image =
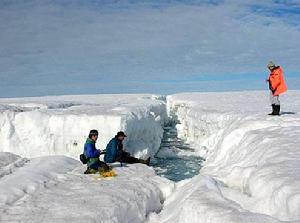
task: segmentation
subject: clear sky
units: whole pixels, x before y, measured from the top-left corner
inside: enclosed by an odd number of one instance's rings
[[[0,97],[12,97],[69,94],[120,93],[157,93],[166,94],[187,91],[222,91],[268,89],[264,81],[268,74],[266,65],[270,59],[284,68],[289,89],[300,89],[300,0],[186,0],[182,1],[168,0],[40,0],[0,0]]]

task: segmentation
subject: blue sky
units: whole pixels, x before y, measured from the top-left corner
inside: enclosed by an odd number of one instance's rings
[[[223,91],[267,89],[264,80],[268,74],[266,65],[270,59],[283,66],[290,89],[300,89],[300,2],[296,0],[285,1],[275,0],[241,0],[187,0],[183,1],[162,0],[158,1],[150,0],[89,0],[85,1],[77,0],[72,1],[62,0],[1,0],[0,5],[0,97],[13,97],[70,94],[119,93],[159,93],[166,94],[185,91]]]

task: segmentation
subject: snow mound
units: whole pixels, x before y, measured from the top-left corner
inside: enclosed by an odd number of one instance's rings
[[[10,173],[2,177],[0,183],[1,194],[0,197],[0,205],[11,205],[15,202],[23,197],[27,194],[32,194],[41,187],[47,187],[48,183],[59,176],[59,174],[64,173],[71,170],[80,164],[79,162],[67,157],[59,156],[54,156],[52,157],[42,157],[29,160],[26,159],[26,165],[24,162],[19,168],[15,169],[10,168]],[[11,159],[11,157],[17,157],[13,154],[7,153],[1,153],[1,159],[10,160],[12,165],[16,163],[15,159]]]
[[[10,153],[4,152],[0,152],[0,180],[3,176],[11,174],[13,172],[18,168],[23,166],[23,165],[29,160],[25,158],[21,158],[20,156]]]
[[[228,199],[223,195],[217,182],[211,178],[207,176],[198,175],[190,180],[182,181],[177,184],[176,190],[167,200],[164,204],[163,211],[158,215],[153,213],[148,217],[148,222],[155,223],[169,223],[178,222],[182,223],[201,222],[212,222],[216,223],[220,222],[241,223],[241,222],[246,223],[261,222],[266,223],[270,222],[274,223],[279,221],[274,218],[263,214],[253,213],[242,208],[239,204]]]
[[[84,166],[74,159],[62,156],[51,156],[30,159],[24,166],[1,178],[0,183],[0,222],[122,222],[127,223],[143,222],[150,212],[156,212],[160,211],[164,199],[170,195],[174,187],[173,183],[156,175],[152,169],[144,165],[139,164],[122,167],[114,167],[118,176],[111,178],[99,178],[98,175],[86,175],[82,174],[85,168]],[[0,153],[2,157],[9,157],[14,155]]]
[[[204,167],[200,170],[201,174],[177,189],[178,195],[173,194],[162,211],[158,216],[151,216],[154,222],[243,222],[268,222],[295,221],[300,220],[300,152],[299,148],[300,122],[300,91],[291,91],[282,97],[282,114],[279,118],[266,115],[270,109],[267,92],[201,93],[181,94],[168,96],[168,113],[181,122],[177,126],[178,133],[194,146],[196,153],[207,158]],[[214,185],[213,190],[207,186],[207,179],[213,179]]]
[[[11,152],[26,157],[33,157],[51,155],[66,155],[75,158],[82,152],[84,142],[90,129],[98,129],[100,133],[98,144],[99,149],[104,149],[111,138],[113,138],[117,131],[124,130],[128,136],[128,140],[125,143],[125,148],[130,152],[136,156],[144,158],[155,154],[159,147],[163,132],[162,126],[167,117],[164,97],[151,95],[82,95],[80,96],[59,96],[30,98],[8,99],[0,99],[0,151]]]

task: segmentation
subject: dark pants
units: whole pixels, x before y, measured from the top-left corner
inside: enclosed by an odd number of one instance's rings
[[[96,170],[100,170],[98,169],[101,168],[106,171],[109,170],[109,167],[106,163],[99,160],[98,161],[89,166],[89,168]]]
[[[118,160],[120,162],[131,164],[138,163],[140,163],[140,160],[134,157],[130,156],[130,154],[126,152],[122,152],[122,153]]]

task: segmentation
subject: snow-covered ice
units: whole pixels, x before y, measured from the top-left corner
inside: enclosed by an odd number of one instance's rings
[[[130,223],[137,222],[142,222],[150,212],[159,211],[161,208],[161,203],[165,198],[173,189],[173,183],[156,175],[152,169],[140,164],[123,167],[115,167],[114,169],[119,176],[110,179],[100,178],[96,175],[83,175],[84,166],[74,159],[62,156],[51,156],[49,157],[43,157],[27,159],[25,163],[18,168],[10,168],[11,172],[0,178],[0,222],[126,222]],[[0,167],[6,169],[8,165],[13,166],[20,157],[10,159],[14,155],[7,153],[0,153],[1,163],[8,159],[11,160],[11,164],[6,163]]]
[[[143,165],[132,165],[114,168],[118,176],[111,179],[99,179],[95,176],[82,175],[86,167],[76,160],[83,149],[83,145],[90,129],[98,129],[100,133],[97,147],[104,149],[109,140],[120,130],[124,130],[129,137],[125,142],[125,149],[139,157],[144,157],[155,154],[158,150],[163,133],[163,125],[167,118],[166,114],[165,98],[153,95],[87,95],[83,96],[61,96],[34,98],[0,99],[0,222],[129,222],[143,222],[150,212],[160,211],[162,203],[171,192],[174,186],[173,182],[155,175],[154,170]]]
[[[57,96],[33,98],[0,99],[0,151],[11,152],[26,157],[33,157],[45,155],[65,155],[77,158],[82,149],[84,143],[90,129],[98,129],[100,133],[100,138],[98,141],[98,147],[103,150],[109,141],[120,130],[125,131],[128,136],[125,147],[128,151],[139,157],[147,157],[154,154],[158,150],[163,133],[162,125],[165,121],[166,117],[166,108],[164,98],[159,96],[151,95],[84,95],[79,96]]]
[[[65,96],[0,100],[0,148],[2,152],[0,156],[0,199],[1,221],[54,222],[76,221],[99,222],[128,222],[173,223],[196,222],[231,223],[300,222],[300,99],[300,91],[290,91],[281,97],[283,114],[279,117],[268,116],[270,109],[267,92],[251,92],[205,93],[186,93],[171,95],[166,98],[152,95],[113,95]],[[77,159],[89,129],[96,128],[100,130],[99,148],[103,148],[109,139],[120,129],[125,130],[129,137],[125,148],[141,157],[155,154],[161,142],[164,124],[170,119],[180,121],[176,126],[179,137],[185,140],[194,150],[187,153],[205,158],[202,169],[195,177],[175,183],[156,175],[153,169],[143,165],[128,165],[124,167],[114,166],[118,176],[110,179],[99,179],[95,176],[86,176],[82,174],[84,167]],[[177,152],[164,150],[157,155],[171,157]]]
[[[268,94],[264,92],[209,93],[192,93],[173,95],[168,97],[168,110],[170,114],[177,117],[181,123],[177,127],[181,136],[194,146],[198,153],[207,159],[199,175],[188,181],[178,184],[176,192],[166,201],[163,211],[158,215],[151,215],[151,222],[267,222],[300,221],[300,152],[299,148],[300,142],[300,92],[292,91],[282,97],[282,103],[283,115],[279,117],[273,117],[265,115],[271,110],[268,104]]]

